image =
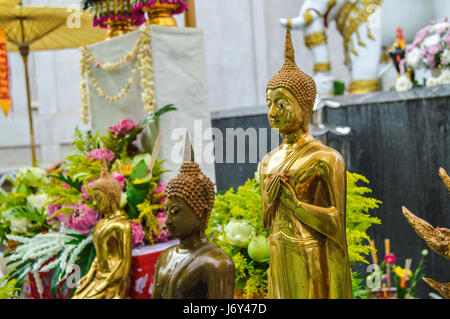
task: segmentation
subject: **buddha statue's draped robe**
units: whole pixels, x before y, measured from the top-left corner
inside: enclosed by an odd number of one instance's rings
[[[287,181],[295,192],[294,198],[281,188],[276,202],[270,208],[267,199],[262,196],[263,218],[265,227],[269,230],[270,259],[269,278],[269,297],[283,299],[352,298],[351,278],[346,241],[345,213],[346,207],[346,181],[345,164],[340,154],[311,137],[292,144],[283,144],[278,148],[266,155],[261,163],[260,170],[261,189],[263,189],[265,180],[277,173],[287,173]]]

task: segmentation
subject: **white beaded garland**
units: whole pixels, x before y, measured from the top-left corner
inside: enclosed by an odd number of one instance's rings
[[[135,81],[135,76],[139,71],[140,84],[142,91],[141,96],[141,100],[147,113],[153,113],[156,109],[156,103],[154,85],[154,75],[152,62],[151,41],[149,26],[142,31],[142,32],[133,49],[117,61],[113,62],[102,62],[95,59],[86,47],[81,47],[82,56],[80,62],[81,80],[80,85],[81,111],[80,113],[83,123],[87,124],[89,121],[89,111],[87,81],[90,81],[100,97],[111,103],[117,102],[129,93],[130,87]],[[92,65],[107,72],[115,69],[124,64],[136,60],[136,64],[132,71],[132,73],[125,86],[114,96],[107,95],[94,76],[92,70]]]

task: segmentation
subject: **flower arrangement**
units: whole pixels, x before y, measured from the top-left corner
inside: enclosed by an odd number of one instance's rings
[[[47,222],[45,204],[48,199],[47,195],[42,190],[49,184],[46,176],[46,172],[39,168],[33,167],[31,168],[22,168],[17,171],[15,180],[11,180],[12,188],[10,192],[6,192],[0,193],[0,244],[4,242],[7,234],[32,236],[42,232],[50,230],[53,227]]]
[[[236,191],[232,188],[217,196],[210,219],[207,234],[213,242],[218,245],[231,256],[234,262],[236,271],[236,297],[250,298],[263,297],[267,296],[267,288],[268,280],[267,275],[270,259],[270,251],[268,243],[268,234],[264,229],[262,221],[261,192],[257,173],[254,179],[248,179],[245,184],[238,187]],[[370,188],[356,185],[360,181],[368,183],[368,181],[364,176],[354,173],[347,172],[347,214],[346,218],[348,251],[351,265],[357,262],[369,263],[364,257],[373,251],[369,243],[370,239],[366,233],[367,229],[372,225],[382,223],[379,219],[370,215],[370,210],[377,208],[381,201],[366,195],[371,192]],[[363,289],[358,286],[362,281],[357,273],[352,273],[352,280],[355,292]]]
[[[371,295],[375,298],[387,299],[392,298],[404,299],[411,298],[417,298],[416,286],[418,282],[420,282],[424,276],[424,259],[428,254],[428,250],[425,249],[421,251],[421,258],[415,270],[411,269],[412,261],[411,257],[405,260],[405,264],[404,268],[395,262],[398,262],[396,256],[390,250],[390,243],[389,239],[385,239],[385,256],[379,265],[375,252],[373,252],[372,257],[373,265],[375,265],[374,270],[366,279],[367,288]],[[370,297],[367,293],[363,296],[360,293],[360,297]],[[392,275],[394,278],[394,282],[392,285]],[[372,246],[374,247],[373,241]]]
[[[45,232],[15,232],[9,228],[5,235],[7,239],[16,243],[5,256],[9,266],[15,264],[10,278],[20,285],[30,272],[34,275],[39,291],[43,289],[39,279],[38,272],[52,271],[52,293],[56,295],[58,287],[79,267],[82,276],[87,272],[95,256],[95,249],[92,242],[93,229],[101,217],[94,207],[90,186],[93,181],[100,177],[103,161],[106,160],[110,173],[122,186],[121,208],[130,221],[132,229],[132,245],[154,244],[160,241],[167,241],[170,235],[164,227],[165,221],[164,199],[163,195],[164,185],[158,182],[163,171],[162,166],[163,161],[155,161],[152,171],[149,172],[150,154],[137,154],[137,148],[133,142],[146,125],[166,112],[174,110],[174,106],[168,105],[152,115],[148,115],[141,123],[136,124],[130,119],[123,120],[110,127],[105,135],[82,133],[76,128],[72,149],[61,166],[53,173],[43,177],[47,182],[41,187],[46,200],[34,197],[20,216],[33,221],[43,219],[40,230],[45,225]],[[30,208],[31,203],[39,203],[40,210]],[[24,202],[23,196],[13,193],[13,198],[20,196],[21,200],[20,205]],[[17,180],[35,181],[26,174],[26,179],[22,178]],[[68,287],[65,283],[62,289],[67,291]],[[40,219],[34,216],[39,213]]]
[[[405,61],[406,59],[406,69],[410,71],[415,71],[416,81],[418,81],[417,73],[421,70],[425,70],[430,71],[430,75],[426,76],[426,80],[423,84],[427,86],[432,86],[442,84],[450,84],[450,72],[449,68],[450,56],[450,25],[447,17],[435,21],[433,21],[428,25],[417,33],[411,45],[406,50]],[[431,76],[440,73],[440,76]],[[420,86],[423,83],[415,83]]]
[[[96,27],[107,28],[108,21],[120,20],[118,21],[127,21],[133,26],[138,26],[145,22],[145,18],[144,13],[138,10],[134,10],[129,0],[124,0],[120,1],[114,0],[83,0],[82,5],[84,10],[88,9],[92,9],[94,13],[93,26]]]

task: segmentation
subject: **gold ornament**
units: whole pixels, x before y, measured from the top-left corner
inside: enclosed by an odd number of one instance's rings
[[[445,258],[450,260],[450,229],[441,227],[435,228],[423,219],[419,218],[409,211],[406,207],[402,207],[402,211],[404,216],[417,233],[419,237],[421,237],[430,248]],[[441,283],[429,278],[423,278],[424,281],[431,287],[439,292],[445,299],[450,299],[450,282],[446,283]],[[439,168],[439,175],[447,188],[450,193],[450,179],[449,177],[443,168]]]
[[[314,64],[313,69],[315,74],[316,73],[321,72],[325,72],[331,70],[331,66],[329,62],[325,62],[323,63],[318,63]]]
[[[326,44],[327,42],[327,37],[325,29],[320,31],[318,31],[311,34],[309,34],[304,37],[305,43],[306,46],[310,49],[313,47],[320,45]]]
[[[131,0],[103,0],[101,1],[97,1],[94,5],[94,11],[98,14],[102,16],[108,16],[107,23],[106,21],[107,33],[106,40],[110,39],[114,37],[122,35],[132,31],[131,20],[130,18],[125,19],[126,13],[131,14],[132,9]],[[118,15],[120,13],[122,13],[123,18],[119,20]],[[114,19],[108,17],[114,15]]]
[[[340,154],[334,150],[325,146],[308,132],[308,126],[316,94],[316,87],[312,78],[301,71],[295,63],[289,27],[286,30],[285,61],[281,70],[270,81],[267,88],[268,117],[271,127],[279,131],[283,138],[282,144],[263,158],[259,170],[260,175],[264,227],[269,231],[270,260],[269,277],[269,298],[291,299],[338,298],[352,298],[352,289],[346,239],[345,217],[346,207],[346,175],[344,162]]]
[[[359,46],[365,46],[365,43],[361,41],[358,29],[360,25],[367,21],[369,16],[374,12],[373,7],[380,6],[383,0],[358,0],[354,2],[351,2],[347,0],[341,8],[336,17],[336,22],[337,28],[343,37],[343,41],[346,59],[345,60],[345,64],[351,63],[351,57],[350,52],[359,55],[355,49],[352,39],[352,35],[356,32],[357,39]],[[374,40],[374,38],[370,31],[369,26],[367,26],[367,35],[369,39]]]
[[[172,27],[177,27],[177,22],[172,16],[173,12],[179,9],[180,4],[172,3],[162,3],[158,0],[156,2],[148,7],[143,6],[143,11],[148,12],[149,18],[146,22],[147,27],[148,26],[153,24],[158,25]]]
[[[313,22],[313,18],[311,13],[310,10],[307,10],[304,14],[303,16],[305,21],[305,25],[307,26],[311,24]]]
[[[379,89],[379,83],[377,79],[373,79],[369,80],[355,80],[351,82],[348,89],[348,93],[351,94],[363,94],[371,92],[378,91]]]
[[[79,281],[78,286],[74,294],[73,299],[119,299],[126,298],[129,272],[131,268],[131,248],[132,236],[130,223],[120,210],[121,187],[119,183],[109,175],[105,159],[104,161],[102,176],[94,182],[91,188],[93,193],[94,204],[99,213],[105,216],[95,225],[93,236],[93,241],[96,251],[96,256],[87,274]]]

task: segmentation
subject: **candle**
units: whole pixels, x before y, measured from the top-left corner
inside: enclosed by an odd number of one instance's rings
[[[390,241],[387,237],[387,239],[385,239],[385,255],[391,254],[390,253]]]

